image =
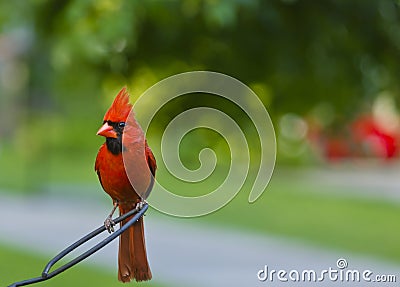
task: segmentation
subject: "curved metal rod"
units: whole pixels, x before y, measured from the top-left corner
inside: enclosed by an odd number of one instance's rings
[[[114,220],[115,223],[119,223],[120,221],[124,220],[133,215],[135,215],[130,220],[119,229],[97,244],[79,256],[67,263],[61,266],[54,271],[50,272],[50,270],[56,263],[78,247],[95,237],[106,230],[105,226],[103,225],[83,237],[62,251],[49,261],[42,272],[42,276],[14,283],[7,287],[11,287],[24,286],[40,282],[45,281],[61,273],[75,265],[90,256],[104,247],[119,236],[144,215],[148,208],[148,204],[144,202],[144,204],[140,210],[136,208],[126,213],[119,217]]]

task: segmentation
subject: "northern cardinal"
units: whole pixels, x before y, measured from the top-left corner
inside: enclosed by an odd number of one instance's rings
[[[96,134],[106,138],[106,142],[101,146],[96,159],[95,168],[100,182],[105,192],[109,194],[113,201],[114,207],[111,213],[105,221],[105,225],[109,232],[113,231],[112,215],[118,205],[120,214],[128,212],[146,199],[153,185],[156,168],[156,160],[151,150],[148,146],[143,131],[132,115],[129,116],[133,107],[129,102],[129,95],[125,87],[118,94],[104,117],[103,125]],[[118,280],[122,282],[129,282],[134,279],[138,281],[150,280],[152,277],[147,258],[144,235],[143,217],[120,236],[118,259]],[[129,218],[120,224],[124,225],[130,218]]]

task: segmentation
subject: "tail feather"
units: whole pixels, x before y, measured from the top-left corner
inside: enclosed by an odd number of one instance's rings
[[[126,231],[120,235],[120,239],[118,259],[118,279],[122,282],[129,282],[134,279],[137,281],[143,281],[150,280],[152,277],[151,271],[148,263],[145,244],[143,218],[141,218]],[[128,212],[131,208],[125,208],[120,206],[120,213],[122,214]],[[130,218],[121,223],[123,226]]]

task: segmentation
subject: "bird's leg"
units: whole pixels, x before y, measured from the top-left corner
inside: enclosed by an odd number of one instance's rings
[[[112,219],[112,217],[115,211],[118,206],[119,205],[117,200],[113,200],[113,208],[111,212],[108,216],[104,222],[104,225],[108,232],[110,233],[114,232],[114,229],[115,223]]]

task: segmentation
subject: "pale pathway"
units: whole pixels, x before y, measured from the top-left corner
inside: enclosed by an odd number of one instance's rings
[[[177,286],[294,286],[399,286],[400,278],[400,266],[341,252],[328,251],[278,237],[255,235],[195,223],[191,221],[153,214],[145,218],[148,252],[155,281]],[[97,199],[93,201],[62,198],[58,196],[49,198],[38,197],[34,198],[19,198],[0,195],[0,242],[6,243],[42,252],[50,257],[89,231],[99,226],[104,219],[110,207]],[[272,283],[268,280],[261,283],[257,278],[257,272],[266,265],[271,269],[284,269],[288,271],[295,269],[301,272],[305,269],[315,269],[318,274],[324,269],[336,268],[336,261],[341,257],[345,258],[349,265],[347,269],[370,270],[377,274],[397,274],[397,283],[365,283],[351,284],[328,281],[327,277],[323,283],[276,282],[276,276]],[[116,241],[84,262],[106,267],[110,270],[116,270],[116,258],[117,248]],[[38,265],[38,275],[42,267]],[[73,269],[66,272],[74,272]]]

